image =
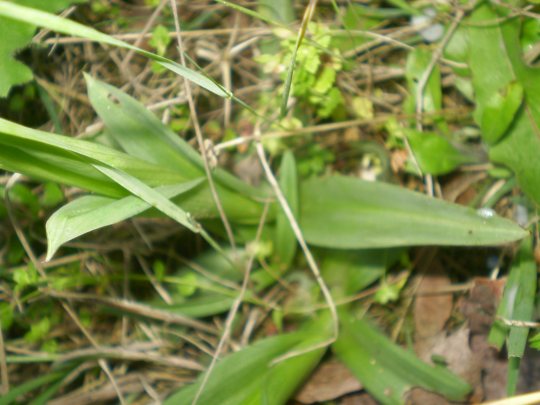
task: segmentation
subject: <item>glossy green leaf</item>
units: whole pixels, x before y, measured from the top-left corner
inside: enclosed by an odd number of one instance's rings
[[[46,260],[50,260],[61,245],[80,236],[92,231],[130,218],[143,212],[151,207],[148,203],[134,196],[128,196],[119,200],[106,197],[94,196],[83,196],[67,204],[54,213],[46,223],[48,246]],[[159,187],[155,190],[167,198],[173,198],[201,184],[202,180],[195,180],[185,183]]]
[[[378,182],[369,182],[350,177],[335,176],[309,180],[302,184],[300,197],[301,205],[300,217],[302,230],[307,241],[315,246],[347,249],[423,245],[445,245],[464,246],[497,245],[522,239],[527,235],[526,231],[511,221],[497,216],[486,216],[472,209],[436,199],[392,185]]]
[[[495,162],[506,165],[514,171],[522,189],[538,203],[540,199],[540,166],[537,158],[540,153],[540,69],[526,65],[524,61],[520,42],[521,28],[521,18],[506,18],[512,10],[484,1],[474,11],[468,19],[469,51],[469,63],[472,73],[472,79],[476,98],[477,108],[482,112],[501,89],[507,89],[515,83],[523,88],[524,94],[522,106],[517,112],[506,132],[498,142],[490,148],[490,158]],[[514,97],[514,101],[510,103],[514,108],[518,97]],[[510,115],[511,110],[504,114]]]
[[[294,333],[284,334],[264,339],[235,353],[228,355],[218,362],[203,391],[198,403],[206,405],[253,405],[257,404],[276,405],[285,404],[290,397],[318,363],[325,350],[321,349],[312,351],[306,354],[292,358],[272,366],[271,361],[280,356],[293,350],[305,348],[328,338],[330,333],[329,324],[329,318],[326,316],[314,321],[304,329]],[[194,384],[182,389],[164,401],[164,405],[187,405],[191,404],[203,377],[201,376]]]
[[[506,132],[510,126],[523,100],[523,88],[521,84],[517,82],[511,82],[500,91],[497,91],[486,103],[481,110],[476,111],[481,113],[480,124],[482,131],[482,135],[485,141],[490,144],[497,143]]]
[[[276,229],[274,239],[274,244],[276,257],[279,262],[287,267],[289,266],[294,258],[297,248],[297,244],[295,235],[287,218],[284,212],[280,209],[276,216]],[[287,151],[283,156],[279,172],[280,176],[279,183],[284,195],[295,218],[297,218],[299,209],[298,192],[298,181],[296,167],[296,163],[292,151]]]
[[[423,173],[428,173],[434,175],[441,175],[449,173],[461,165],[472,160],[461,153],[445,138],[437,134],[428,132],[424,133],[412,130],[406,132],[410,145],[415,155],[415,157]]]
[[[196,84],[217,95],[223,97],[231,97],[231,94],[222,87],[207,77],[182,65],[160,56],[136,47],[93,29],[89,27],[70,20],[47,13],[30,7],[26,7],[4,1],[0,1],[0,16],[10,19],[41,27],[64,34],[87,39],[98,42],[118,47],[132,50],[155,61],[159,64]]]
[[[432,366],[422,362],[412,352],[402,349],[379,332],[365,320],[356,319],[345,311],[340,312],[341,327],[340,334],[337,341],[332,346],[335,353],[348,367],[359,380],[367,391],[383,404],[403,404],[405,400],[405,394],[414,387],[420,387],[440,394],[453,401],[463,401],[471,389],[469,385],[445,368],[438,366]]]

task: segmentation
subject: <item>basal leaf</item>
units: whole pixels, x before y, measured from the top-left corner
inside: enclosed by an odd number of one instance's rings
[[[151,112],[143,105],[133,98],[120,90],[85,74],[89,96],[92,105],[107,127],[108,133],[122,148],[128,154],[178,171],[186,177],[192,179],[204,175],[204,165],[201,156],[186,142],[165,125]],[[220,184],[245,195],[262,199],[267,198],[266,194],[248,185],[220,168],[216,168],[213,172],[213,178]]]
[[[60,246],[69,241],[94,230],[128,219],[143,212],[151,207],[148,203],[134,196],[129,196],[118,200],[106,197],[94,196],[84,196],[67,204],[54,213],[46,223],[48,246],[46,260],[50,260]],[[162,194],[166,198],[173,198],[201,184],[202,180],[196,180],[176,185],[158,187],[156,191]]]
[[[267,338],[227,356],[218,362],[203,391],[198,403],[206,405],[253,405],[257,404],[276,405],[285,404],[301,383],[317,364],[324,353],[324,349],[315,350],[303,355],[292,358],[271,367],[271,361],[280,356],[290,351],[308,347],[329,337],[329,318],[325,316],[310,323],[305,329],[295,332]],[[201,375],[195,383],[182,389],[164,401],[164,405],[187,405],[191,404],[203,377]]]
[[[190,214],[179,207],[162,194],[146,185],[138,179],[124,172],[111,168],[99,165],[93,166],[134,195],[138,197],[149,205],[156,208],[179,223],[197,234],[200,230]]]
[[[403,349],[392,342],[364,320],[355,318],[343,310],[339,316],[342,325],[338,341],[331,346],[338,356],[350,369],[363,385],[367,391],[383,404],[401,404],[405,402],[405,394],[414,387],[420,387],[440,394],[453,401],[463,401],[471,389],[469,385],[443,367],[432,366],[422,362],[411,352]]]
[[[306,241],[316,246],[348,249],[421,245],[446,245],[471,246],[503,244],[524,238],[528,234],[521,227],[509,220],[495,216],[487,217],[470,208],[453,204],[385,183],[363,181],[352,177],[335,176],[324,178],[307,180],[301,187],[300,199],[301,203],[300,220]]]
[[[282,264],[288,267],[294,258],[297,248],[296,237],[284,212],[280,209],[276,216],[276,230],[274,240],[275,253],[278,261]],[[298,213],[298,182],[296,168],[296,163],[292,151],[287,151],[283,156],[280,168],[280,186],[294,216],[297,217]]]

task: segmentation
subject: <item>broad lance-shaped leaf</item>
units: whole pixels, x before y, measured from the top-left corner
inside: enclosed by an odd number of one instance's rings
[[[344,362],[363,385],[381,404],[398,405],[405,403],[405,394],[413,388],[420,387],[440,394],[453,401],[463,401],[466,397],[470,390],[470,386],[445,368],[426,364],[416,357],[412,352],[402,349],[379,332],[374,327],[364,320],[355,318],[345,311],[340,311],[341,329],[338,339],[332,346],[333,352]]]
[[[0,1],[0,16],[65,34],[82,38],[118,47],[132,50],[155,61],[166,68],[219,96],[228,98],[232,96],[229,92],[209,78],[180,64],[168,59],[144,50],[119,40],[86,26],[64,18],[28,7],[21,6],[10,2]]]
[[[287,267],[289,266],[294,258],[297,248],[297,244],[295,235],[285,214],[280,207],[276,217],[276,230],[274,238],[275,251],[277,261]],[[289,205],[294,216],[297,217],[299,208],[298,193],[298,181],[296,167],[296,163],[292,151],[287,151],[283,156],[280,168],[280,177],[279,182],[283,193]]]
[[[92,105],[106,126],[108,135],[129,155],[175,170],[190,178],[195,178],[204,175],[204,165],[201,155],[197,152],[186,142],[165,125],[151,112],[142,104],[119,89],[86,75],[85,76],[88,88],[88,94]],[[224,170],[217,168],[212,173],[213,177],[217,183],[244,195],[264,199],[269,197],[264,193],[248,185]]]
[[[96,196],[84,196],[67,204],[54,213],[46,223],[48,245],[46,261],[51,259],[61,245],[75,238],[97,229],[108,226],[140,214],[151,207],[148,203],[135,196],[129,196],[118,200],[106,197]],[[155,190],[167,198],[172,198],[192,189],[200,184],[204,180],[201,179],[175,185],[159,187]]]
[[[125,172],[151,187],[175,184],[195,179],[202,176],[202,171],[191,178],[173,167],[148,162],[141,159],[100,144],[32,129],[0,118],[0,168],[10,171],[17,172],[42,180],[49,180],[64,184],[75,186],[110,197],[123,197],[127,195],[125,190],[93,166],[96,163]],[[226,213],[231,220],[246,223],[258,223],[263,205],[227,187],[220,187],[220,195]],[[201,187],[178,198],[174,201],[199,218],[212,218],[218,215],[215,205],[208,187]],[[233,184],[227,181],[227,185]],[[255,189],[254,194],[259,193]]]
[[[276,336],[264,339],[235,353],[228,355],[218,362],[210,377],[198,403],[206,405],[253,405],[257,404],[276,405],[285,404],[290,397],[318,363],[326,349],[314,350],[300,356],[294,357],[272,366],[272,360],[293,350],[303,349],[330,338],[329,317],[325,315],[311,322],[300,331]],[[202,374],[194,384],[181,389],[163,402],[164,405],[191,405],[203,377]]]
[[[514,171],[520,185],[527,194],[540,204],[540,166],[537,161],[540,153],[540,69],[526,65],[523,58],[520,40],[522,18],[507,16],[513,11],[506,7],[498,6],[490,2],[482,2],[469,17],[467,26],[469,53],[469,65],[471,69],[477,109],[476,116],[487,142],[495,143],[490,150],[490,157],[493,161],[506,165]],[[505,108],[504,114],[500,113],[497,119],[499,123],[495,131],[490,116],[495,108]],[[521,100],[521,90],[523,90],[523,104]]]
[[[98,165],[93,165],[100,171],[122,186],[131,193],[146,202],[151,206],[156,208],[193,232],[199,233],[200,229],[198,225],[193,219],[191,215],[176,205],[162,194],[148,186],[136,178],[118,170]]]
[[[43,156],[47,155],[58,157],[64,164],[70,161],[86,163],[89,171],[93,172],[94,177],[103,181],[107,179],[89,164],[91,163],[100,163],[126,172],[146,182],[151,186],[157,186],[165,184],[174,184],[188,179],[183,175],[168,168],[141,160],[103,145],[92,142],[32,129],[0,118],[0,145],[6,145]],[[30,165],[31,161],[23,164]],[[10,166],[16,163],[12,161]],[[117,197],[120,194],[112,194]]]
[[[473,209],[439,200],[386,183],[363,181],[352,177],[334,176],[325,178],[311,179],[302,184],[300,198],[301,203],[300,222],[306,240],[313,245],[325,247],[350,249],[421,245],[443,245],[466,246],[496,245],[519,240],[527,236],[527,232],[511,221],[491,214],[486,215]]]

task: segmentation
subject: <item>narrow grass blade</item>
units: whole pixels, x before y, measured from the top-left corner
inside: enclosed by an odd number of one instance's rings
[[[19,403],[17,400],[18,398],[35,390],[47,384],[55,382],[64,377],[68,373],[59,371],[46,374],[29,380],[29,381],[11,389],[8,393],[3,395],[0,399],[0,405],[9,405]]]
[[[297,54],[305,35],[309,23],[314,13],[316,6],[317,0],[310,0],[307,6],[297,38],[295,45],[288,68],[287,73],[286,80],[284,86],[283,94],[280,112],[282,118],[286,115],[287,109],[292,83],[293,76],[295,68]]]
[[[300,212],[301,226],[307,241],[315,246],[346,249],[424,245],[443,245],[466,246],[497,245],[519,240],[527,236],[527,232],[511,221],[494,215],[485,216],[472,209],[436,199],[392,185],[378,182],[369,182],[350,177],[335,176],[326,178],[308,180],[301,187],[300,199],[302,203]]]
[[[190,215],[172,202],[162,194],[148,186],[136,178],[118,170],[98,165],[93,166],[119,184],[131,193],[144,201],[151,206],[156,208],[182,225],[194,232],[199,233],[200,229]]]
[[[152,207],[148,203],[134,196],[129,196],[119,200],[96,196],[84,196],[65,205],[53,214],[46,223],[48,245],[46,261],[50,260],[60,246],[69,241],[94,230],[128,219],[143,212]],[[188,191],[201,184],[203,180],[199,179],[185,183],[157,188],[156,191],[169,199],[177,196]]]
[[[508,325],[502,320],[511,321],[532,321],[535,307],[535,300],[537,281],[536,263],[533,255],[531,238],[527,238],[522,243],[517,257],[511,268],[505,287],[502,299],[497,310],[497,317],[502,318],[495,321],[490,332],[488,340],[491,344],[500,349],[506,340],[509,361],[507,389],[509,395],[515,393],[520,360],[524,354],[529,332],[529,328],[517,325],[513,326]]]
[[[440,394],[453,401],[463,401],[471,389],[469,385],[445,368],[438,366],[431,366],[421,361],[411,352],[400,348],[379,332],[365,320],[356,319],[343,310],[340,314],[342,327],[338,340],[331,346],[337,355],[350,369],[368,391],[379,401],[383,404],[403,404],[406,392],[415,387],[420,387]]]
[[[229,92],[209,78],[197,72],[187,68],[166,58],[157,55],[141,49],[81,24],[58,16],[31,8],[4,1],[0,1],[0,16],[12,19],[48,29],[53,31],[94,41],[118,47],[132,50],[155,61],[166,68],[219,96],[227,98],[232,97]]]
[[[290,265],[295,256],[297,249],[297,244],[295,235],[287,218],[283,211],[280,209],[276,215],[276,229],[274,242],[276,257],[279,262],[286,267]],[[298,189],[298,181],[296,167],[296,163],[292,151],[287,151],[283,156],[280,168],[280,186],[295,218],[298,217],[299,204]]]

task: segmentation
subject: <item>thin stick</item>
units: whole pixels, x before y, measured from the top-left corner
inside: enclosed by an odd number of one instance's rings
[[[230,243],[234,254],[236,251],[236,245],[234,235],[218,194],[212,175],[210,165],[208,159],[207,147],[201,130],[195,105],[191,89],[191,85],[189,80],[184,77],[184,84],[185,92],[189,107],[192,120],[196,135],[197,142],[202,154],[205,172],[207,177],[212,196],[227,234]],[[170,4],[173,14],[175,25],[178,49],[182,66],[186,66],[186,62],[184,54],[179,18],[175,0],[170,0]]]
[[[315,278],[328,305],[332,319],[333,327],[333,334],[331,338],[325,341],[305,349],[290,352],[275,359],[272,364],[275,364],[284,360],[304,354],[320,348],[326,347],[336,341],[339,331],[339,320],[336,305],[326,284],[322,277],[318,266],[303,236],[302,232],[282,191],[268,163],[260,137],[260,128],[258,124],[255,128],[256,141],[255,145],[257,153],[267,179],[271,186],[285,215],[286,216],[306,259],[311,271]]]
[[[359,126],[371,126],[385,122],[390,118],[395,118],[399,120],[407,120],[414,117],[414,115],[408,114],[382,114],[373,118],[367,119],[357,119],[305,127],[293,130],[285,131],[275,131],[259,135],[260,138],[265,139],[283,138],[310,134],[314,133],[329,132],[341,129]],[[252,142],[256,140],[255,135],[238,137],[229,141],[223,142],[214,146],[214,149],[217,153],[223,150]],[[470,111],[462,109],[454,110],[443,110],[425,114],[424,117],[428,116],[446,114],[466,114]]]
[[[247,290],[252,267],[256,256],[256,252],[253,252],[250,256],[244,272],[244,276],[240,292],[237,297],[230,310],[225,323],[224,330],[212,359],[211,363],[208,368],[193,400],[191,405],[196,405],[209,380],[210,376],[216,365],[222,350],[228,340],[232,330],[232,325],[238,311],[244,299],[245,293]],[[268,212],[269,204],[267,203],[264,208],[258,227],[255,239],[256,243],[260,240]]]

